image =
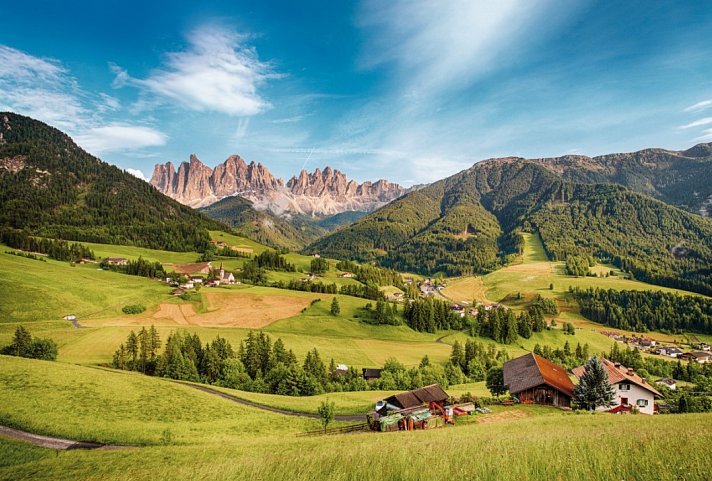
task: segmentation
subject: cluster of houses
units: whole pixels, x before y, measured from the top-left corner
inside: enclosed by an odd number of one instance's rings
[[[226,272],[221,263],[219,270],[215,271],[209,268],[207,277],[192,275],[184,273],[180,277],[185,280],[181,282],[172,277],[166,277],[165,282],[174,287],[173,295],[180,295],[197,286],[216,287],[223,285],[238,285],[242,283],[238,280],[236,280],[233,273]]]
[[[540,404],[570,409],[574,390],[574,384],[569,374],[579,380],[584,373],[586,368],[582,366],[568,371],[564,368],[533,353],[506,362],[503,367],[504,382],[512,396],[517,397],[523,404]],[[655,410],[655,398],[662,398],[661,394],[650,382],[639,376],[631,369],[604,358],[601,361],[608,375],[608,380],[615,393],[612,406],[598,408],[597,410],[613,413],[624,413],[636,410],[643,414],[653,414]]]
[[[421,282],[419,286],[422,295],[428,296],[429,295],[433,295],[438,292],[445,288],[445,284],[436,284],[433,279],[428,278]]]
[[[613,331],[601,331],[602,334],[614,340],[625,344],[629,347],[637,349],[652,354],[679,359],[685,361],[693,361],[702,364],[712,362],[712,348],[707,343],[696,341],[693,346],[696,350],[689,352],[685,352],[675,345],[661,345],[654,339],[647,337],[634,335],[630,336]]]

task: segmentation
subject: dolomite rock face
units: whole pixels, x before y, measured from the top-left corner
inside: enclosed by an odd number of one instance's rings
[[[345,174],[328,166],[322,170],[317,168],[312,174],[304,170],[285,184],[283,180],[274,177],[266,167],[259,163],[252,162],[248,164],[237,155],[233,155],[211,170],[193,154],[188,162],[182,162],[177,168],[170,162],[155,165],[150,183],[163,193],[184,204],[195,208],[207,206],[225,197],[238,195],[251,201],[256,209],[269,210],[276,214],[332,215],[348,211],[372,211],[401,196],[410,190],[385,180],[360,183],[348,179]]]

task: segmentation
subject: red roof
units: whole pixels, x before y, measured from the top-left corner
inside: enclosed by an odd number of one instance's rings
[[[530,353],[505,363],[503,367],[504,381],[512,395],[535,387],[544,384],[546,384],[572,397],[574,386],[564,368],[533,353]]]
[[[564,368],[542,357],[535,354],[532,354],[546,383],[562,391],[572,395],[573,394],[574,384],[568,376]]]
[[[619,364],[617,365],[608,359],[602,358],[600,360],[607,371],[610,384],[616,384],[624,381],[635,384],[649,391],[658,396],[663,397],[653,386],[636,374],[633,370]],[[572,369],[573,374],[579,379],[585,371],[585,366],[581,366],[576,368]]]

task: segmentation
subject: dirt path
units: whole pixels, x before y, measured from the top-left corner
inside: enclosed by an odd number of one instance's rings
[[[265,405],[238,398],[222,392],[203,386],[185,383],[177,381],[176,382],[185,386],[192,388],[211,394],[216,395],[228,400],[251,407],[279,414],[291,416],[319,419],[321,417],[317,414],[307,413],[286,410]],[[353,422],[362,422],[366,421],[366,415],[336,415],[333,419],[336,421]]]
[[[28,443],[40,447],[59,450],[64,450],[83,449],[92,450],[96,449],[103,450],[109,450],[130,448],[135,446],[128,446],[110,445],[92,442],[77,441],[34,434],[0,425],[0,436]]]

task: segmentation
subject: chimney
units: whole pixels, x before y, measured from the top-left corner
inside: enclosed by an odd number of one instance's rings
[[[647,384],[647,382],[646,378],[641,378],[643,383],[643,384]]]
[[[621,364],[617,362],[613,365],[617,368],[620,368],[621,366]]]
[[[631,376],[635,374],[633,369],[629,368],[628,367],[627,374]]]

